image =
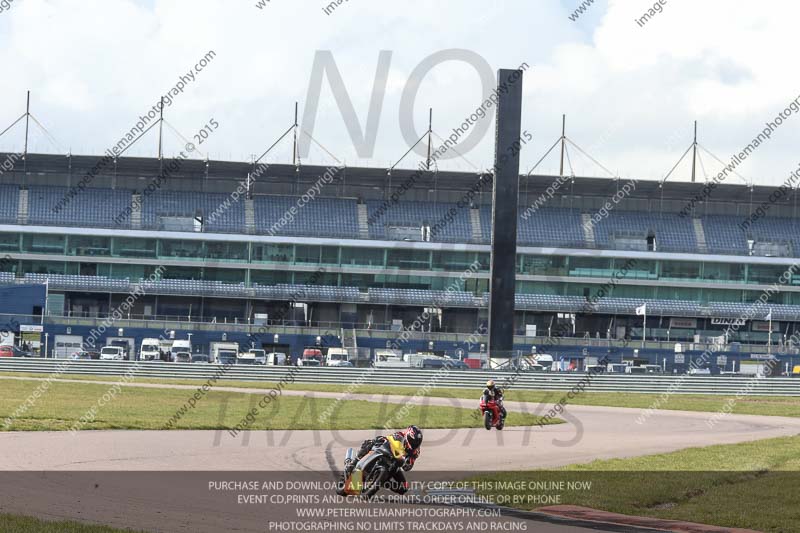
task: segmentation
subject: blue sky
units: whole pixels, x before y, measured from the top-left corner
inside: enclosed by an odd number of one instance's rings
[[[692,121],[699,120],[700,143],[723,160],[738,152],[800,93],[800,74],[793,67],[793,22],[800,8],[788,0],[770,2],[770,10],[746,2],[668,0],[662,11],[640,28],[635,21],[652,3],[632,0],[593,2],[576,21],[568,19],[581,1],[509,0],[494,4],[476,0],[347,1],[326,16],[322,0],[272,0],[259,10],[255,0],[228,2],[205,0],[17,0],[0,15],[0,64],[4,70],[0,96],[0,131],[24,111],[25,90],[31,89],[33,112],[58,141],[58,147],[37,131],[31,134],[31,152],[97,154],[113,144],[210,49],[217,55],[167,110],[166,119],[183,137],[191,138],[213,117],[220,125],[199,148],[212,159],[247,160],[266,149],[291,123],[295,100],[305,109],[314,60],[319,51],[331,50],[361,127],[365,128],[380,50],[393,52],[373,151],[358,153],[327,79],[323,80],[313,136],[333,154],[350,165],[389,166],[409,148],[400,128],[400,100],[414,68],[429,55],[448,49],[464,49],[479,55],[493,70],[526,64],[523,127],[535,136],[522,153],[523,169],[528,170],[560,134],[561,113],[567,114],[567,135],[621,178],[662,179],[691,141]],[[428,107],[434,108],[434,130],[444,138],[479,106],[484,96],[477,71],[465,62],[451,61],[438,65],[421,80],[412,115],[417,131],[425,131]],[[799,162],[793,141],[800,130],[800,117],[792,116],[739,169],[742,175],[761,184],[779,184]],[[492,166],[493,122],[484,138],[462,158],[440,161],[439,169],[467,170]],[[579,175],[604,175],[603,171],[573,150],[573,171]],[[18,127],[0,138],[0,150],[16,151],[22,148],[23,129]],[[130,150],[127,155],[154,156],[157,141],[152,132]],[[179,152],[186,142],[167,128],[164,147],[168,154]],[[268,159],[275,163],[291,159],[290,143],[281,143]],[[306,160],[315,163],[331,163],[329,156],[313,145]],[[719,164],[706,155],[703,165],[709,177],[719,170]],[[538,167],[544,173],[558,170],[554,156]],[[669,179],[688,180],[688,163]],[[403,166],[413,166],[420,156],[410,156]]]

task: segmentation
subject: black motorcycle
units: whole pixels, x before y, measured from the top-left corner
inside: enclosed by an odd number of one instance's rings
[[[393,477],[397,470],[401,468],[403,456],[398,457],[394,454],[390,442],[385,439],[381,443],[377,443],[350,471],[345,470],[342,485],[339,491],[340,495],[351,494],[349,495],[360,494],[367,498],[374,496],[387,481]],[[353,450],[349,448],[346,460],[352,458]]]

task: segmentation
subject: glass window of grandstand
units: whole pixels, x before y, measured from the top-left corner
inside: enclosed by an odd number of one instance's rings
[[[209,268],[208,268],[203,269],[203,279],[209,281],[215,281],[227,283],[244,283],[245,281],[246,271],[242,269]]]
[[[294,283],[300,285],[331,286],[337,286],[339,281],[337,273],[324,273],[316,271],[303,271],[294,273]]]
[[[375,282],[380,286],[388,288],[401,288],[425,290],[430,289],[434,283],[441,287],[447,286],[446,281],[449,278],[441,278],[434,282],[431,277],[424,276],[390,275],[375,275]]]
[[[703,299],[704,301],[717,302],[740,302],[741,296],[741,291],[737,290],[715,289],[702,289]]]
[[[703,279],[709,281],[745,281],[745,265],[741,264],[711,263],[705,263],[703,266]]]
[[[163,270],[162,279],[173,279],[196,280],[203,280],[202,268],[187,267],[171,266]]]
[[[111,266],[110,277],[117,279],[126,279],[136,281],[149,277],[153,268],[145,265],[123,264],[113,264]]]
[[[0,262],[0,272],[17,272],[19,264],[18,260],[7,258],[3,258]]]
[[[471,265],[477,260],[477,254],[473,252],[468,252],[434,251],[432,254],[432,269],[440,271],[465,271],[471,268]],[[477,271],[482,269],[479,266]]]
[[[111,254],[110,242],[110,238],[94,236],[82,236],[70,235],[68,238],[67,254],[78,256],[107,256]]]
[[[368,274],[344,273],[341,276],[341,285],[347,287],[356,287],[362,290],[366,290],[370,287],[374,287],[381,286],[382,281],[378,281],[378,276]]]
[[[675,261],[664,261],[662,265],[662,270],[661,277],[669,279],[687,279],[698,280],[701,276],[701,263],[697,262]]]
[[[203,241],[183,240],[160,240],[160,256],[171,258],[194,259],[205,259],[205,244]]]
[[[10,233],[0,233],[0,250],[5,251],[20,251],[20,234]]]
[[[23,252],[42,253],[63,254],[65,250],[66,239],[66,235],[38,234],[25,234],[23,237]]]
[[[121,257],[148,258],[155,258],[157,255],[157,239],[142,239],[117,237],[112,239],[112,255]]]
[[[65,269],[65,265],[63,262],[31,261],[22,261],[21,266],[22,272],[26,274],[30,273],[37,274],[63,274],[68,273]]]
[[[657,279],[658,275],[658,265],[657,261],[651,260],[645,260],[633,258],[617,258],[613,260],[613,272],[620,272],[620,275],[625,274],[624,279]]]
[[[535,294],[556,295],[560,295],[564,294],[564,283],[535,282],[531,281],[517,281],[516,286],[516,292],[522,294]],[[583,285],[571,284],[566,285],[575,290],[574,294],[578,294],[583,295]]]
[[[700,298],[701,294],[696,288],[674,287],[659,285],[655,290],[655,298],[662,300],[683,300],[695,302]]]
[[[320,264],[321,258],[321,246],[305,245],[297,245],[295,248],[295,262],[297,263]]]
[[[431,268],[430,260],[431,256],[430,252],[426,250],[417,250],[389,249],[387,252],[387,267],[391,268],[410,269],[420,269],[427,270]]]
[[[232,261],[248,261],[248,248],[247,243],[237,242],[215,241],[206,242],[207,253],[206,257],[210,259]]]
[[[384,250],[376,248],[342,248],[341,253],[341,265],[384,267]]]
[[[427,288],[434,290],[445,290],[450,287],[452,287],[458,291],[465,291],[465,280],[463,281],[457,278],[445,277],[431,277],[427,279],[429,283]]]
[[[250,276],[251,284],[256,284],[264,286],[271,286],[279,284],[288,284],[292,283],[292,273],[287,271],[250,270]]]
[[[101,276],[110,277],[110,265],[93,262],[66,262],[64,273],[70,275],[93,276]]]
[[[464,287],[465,291],[475,295],[479,296],[486,292],[489,292],[489,279],[482,279],[473,277],[465,280]]]
[[[778,281],[787,269],[787,266],[783,265],[749,265],[748,281],[750,282],[770,284],[779,282]]]
[[[262,262],[277,262],[288,263],[293,262],[294,252],[294,246],[291,244],[253,244],[253,261]]]
[[[567,275],[566,260],[566,256],[549,256],[527,255],[522,255],[520,261],[520,274],[529,275]]]
[[[618,298],[649,299],[655,299],[655,292],[654,287],[637,285],[625,285],[617,284],[612,290],[610,296]]]
[[[568,259],[570,276],[580,276],[607,277],[612,274],[611,258],[583,257],[569,257]]]
[[[339,265],[339,247],[323,246],[321,249],[321,263],[329,265]]]

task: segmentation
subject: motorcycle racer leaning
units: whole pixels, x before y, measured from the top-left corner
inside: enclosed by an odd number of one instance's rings
[[[408,491],[408,483],[403,472],[410,471],[419,455],[423,437],[422,431],[417,426],[411,425],[405,429],[385,436],[378,436],[373,439],[368,439],[363,442],[354,460],[346,461],[345,466],[344,478],[348,477],[358,462],[374,447],[389,442],[397,456],[401,456],[403,462],[401,470],[397,470],[391,479],[387,481],[388,488],[401,495]]]
[[[486,384],[486,387],[483,392],[482,397],[484,401],[495,400],[500,410],[502,419],[506,419],[507,412],[503,404],[503,393],[502,389],[496,386],[494,380],[489,379]]]

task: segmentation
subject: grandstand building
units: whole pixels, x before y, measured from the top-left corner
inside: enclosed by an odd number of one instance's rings
[[[115,316],[106,336],[131,338],[138,348],[142,339],[168,333],[182,339],[189,333],[197,350],[224,338],[248,347],[282,348],[296,357],[304,347],[332,337],[358,353],[363,362],[398,338],[400,328],[410,328],[402,349],[464,354],[480,352],[485,341],[491,226],[491,188],[474,187],[488,177],[472,173],[397,170],[281,165],[258,169],[248,163],[184,160],[168,169],[159,159],[121,158],[95,172],[99,157],[28,154],[0,176],[0,283],[7,285],[48,285],[43,316],[22,317],[20,323],[41,324],[51,343],[60,335],[88,336],[109,315]],[[602,207],[626,182],[622,180],[521,176],[519,202],[515,349],[528,355],[534,346],[569,360],[610,353],[620,359],[636,356],[678,370],[712,343],[721,346],[710,364],[714,372],[732,368],[733,361],[773,353],[790,363],[797,353],[792,341],[800,320],[800,272],[793,272],[800,250],[795,194],[769,204],[773,188],[722,183],[704,197],[703,183],[638,182],[623,202],[597,217]],[[132,303],[129,298],[138,283],[156,274]],[[645,304],[647,317],[646,332],[636,310]],[[561,183],[552,199],[544,194],[554,182]],[[751,216],[767,201],[766,216]],[[685,356],[675,359],[676,341]],[[752,311],[759,298],[767,303]]]

